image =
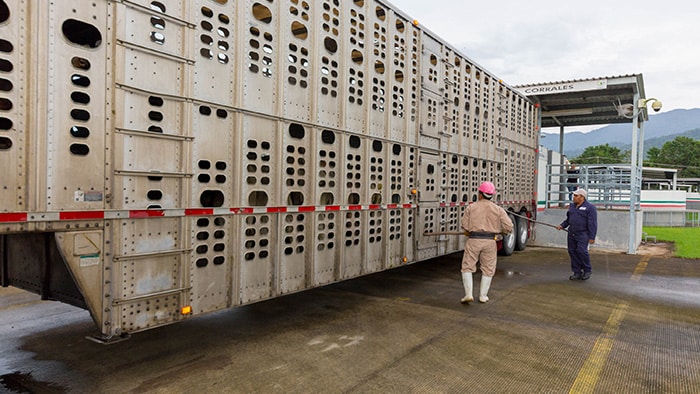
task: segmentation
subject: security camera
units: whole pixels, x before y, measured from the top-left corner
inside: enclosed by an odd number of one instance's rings
[[[659,100],[655,98],[650,98],[646,99],[639,99],[637,103],[637,107],[640,109],[644,109],[649,102],[652,102],[652,108],[654,112],[658,112],[661,110],[662,106],[662,102]]]

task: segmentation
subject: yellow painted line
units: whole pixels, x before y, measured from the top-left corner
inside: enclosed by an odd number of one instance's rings
[[[626,314],[629,304],[622,302],[617,305],[613,310],[601,334],[597,339],[593,348],[589,356],[580,370],[569,392],[570,394],[589,393],[593,393],[599,379],[602,370],[614,343],[614,338]]]
[[[599,379],[602,370],[614,343],[614,338],[626,314],[629,305],[624,302],[618,304],[612,312],[601,334],[597,339],[589,356],[580,370],[569,392],[570,394],[593,393]],[[631,278],[632,281],[639,281],[646,269],[651,256],[648,255],[643,257],[635,268]]]
[[[643,257],[636,267],[631,278],[631,280],[635,281],[639,281],[647,266],[649,260],[652,256],[648,255]]]

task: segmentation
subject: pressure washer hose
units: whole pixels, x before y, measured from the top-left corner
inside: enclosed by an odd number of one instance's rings
[[[460,232],[444,232],[426,233],[422,234],[425,236],[429,236],[450,235],[464,235],[469,236],[469,232],[465,231]],[[547,223],[539,222],[535,220],[525,216],[511,212],[507,213],[530,221],[534,223],[539,224],[558,229],[558,226]],[[568,229],[562,229],[562,231],[568,232]]]

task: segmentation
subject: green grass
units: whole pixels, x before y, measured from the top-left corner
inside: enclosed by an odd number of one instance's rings
[[[700,258],[700,227],[643,227],[643,231],[650,235],[656,236],[658,241],[673,242],[675,245],[674,256],[685,258]]]

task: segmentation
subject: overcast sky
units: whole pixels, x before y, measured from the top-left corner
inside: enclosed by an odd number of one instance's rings
[[[392,4],[449,43],[472,60],[508,84],[514,85],[643,73],[646,98],[655,97],[663,102],[663,111],[681,108],[700,108],[700,1],[687,1],[557,0],[388,0]]]

